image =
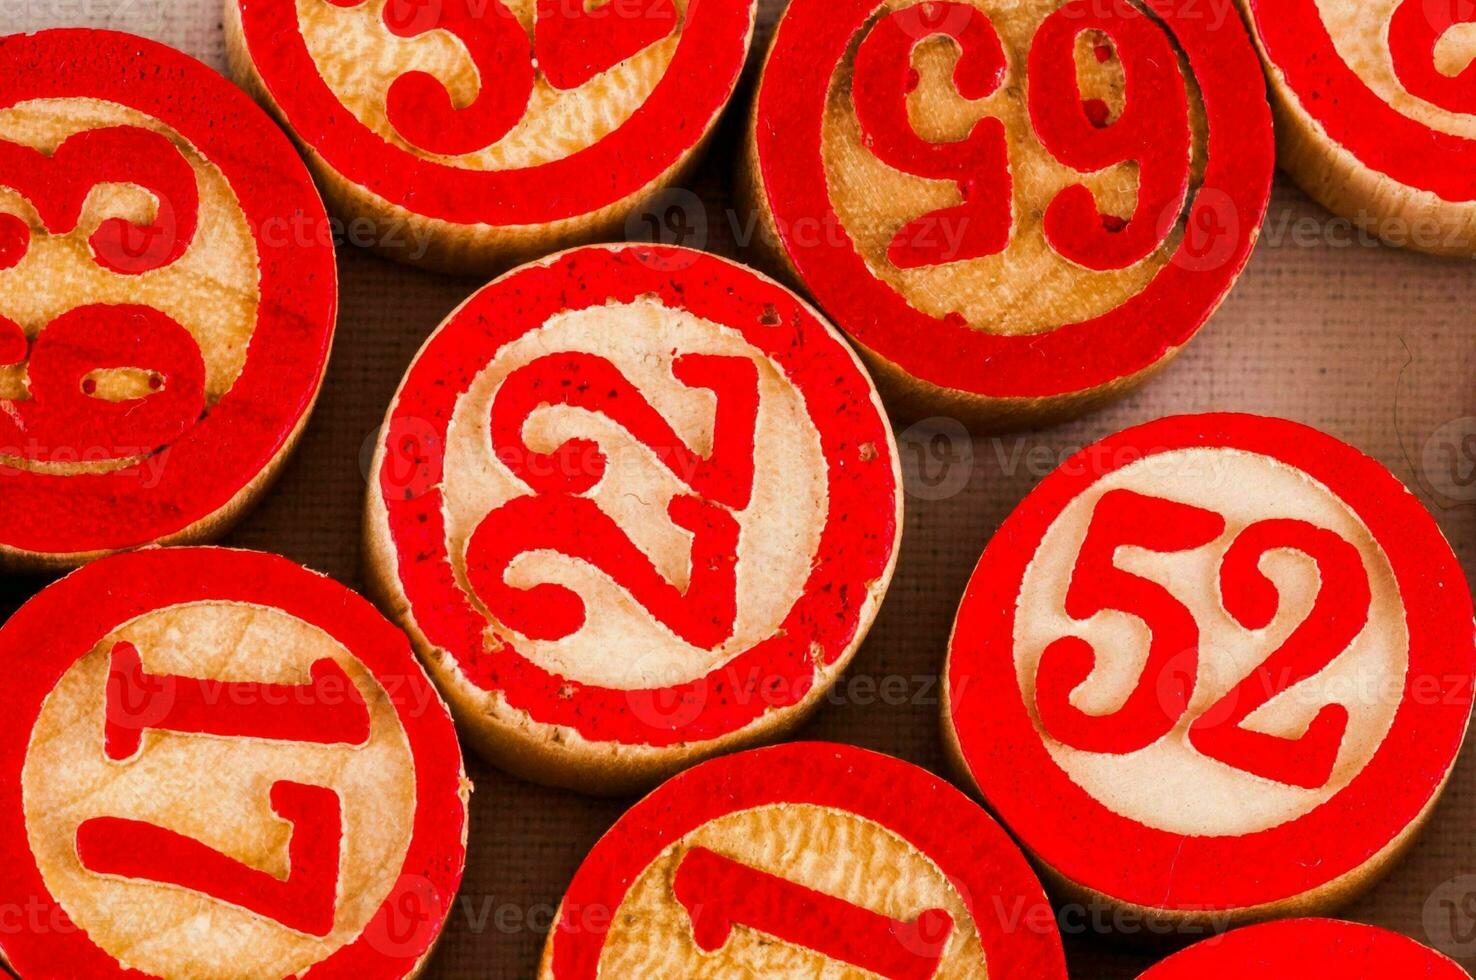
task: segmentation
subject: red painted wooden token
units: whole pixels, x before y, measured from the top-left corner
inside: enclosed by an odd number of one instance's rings
[[[779,734],[816,705],[865,636],[890,579],[900,530],[900,483],[892,435],[867,375],[834,330],[789,291],[738,265],[705,253],[663,246],[599,246],[562,253],[510,273],[471,297],[427,342],[402,383],[380,435],[366,517],[369,569],[387,609],[396,610],[470,734],[493,762],[529,778],[589,790],[626,790],[649,784],[703,755]]]
[[[276,556],[214,548],[147,550],[94,562],[42,591],[0,629],[0,657],[8,668],[9,707],[0,718],[0,858],[5,868],[0,901],[17,912],[0,934],[4,958],[23,977],[219,976],[404,977],[418,974],[443,924],[463,872],[467,785],[452,721],[402,636],[365,601],[333,581]]]
[[[1325,919],[1293,919],[1246,927],[1199,943],[1167,959],[1142,974],[1138,980],[1239,980],[1250,975],[1270,980],[1296,980],[1316,976],[1359,978],[1404,978],[1408,980],[1467,980],[1468,974],[1451,959],[1402,935],[1362,924]]]
[[[225,0],[227,39],[236,75],[294,132],[336,210],[374,227],[375,248],[393,258],[449,271],[488,272],[579,242],[617,236],[630,215],[686,172],[736,87],[752,35],[757,0],[536,0]]]
[[[1065,980],[1064,958],[1053,912],[1022,853],[984,811],[947,783],[908,763],[851,746],[800,742],[747,752],[704,763],[672,779],[636,805],[599,841],[576,874],[563,900],[540,970],[542,980],[591,980],[596,977],[873,976],[889,980],[945,980],[987,976],[995,980]]]
[[[1469,255],[1476,251],[1476,68],[1470,66],[1476,7],[1470,0],[1241,0],[1262,51],[1279,115],[1280,164],[1322,204],[1394,244],[1437,253]]]
[[[249,99],[202,64],[149,40],[97,30],[58,30],[0,40],[0,365],[0,565],[68,566],[102,553],[157,542],[199,541],[220,534],[278,470],[305,425],[326,366],[336,313],[336,271],[326,215],[306,170],[283,135]]]
[[[1386,869],[1427,818],[1449,774],[1467,726],[1476,658],[1471,597],[1459,565],[1428,512],[1382,465],[1330,437],[1294,422],[1240,415],[1171,417],[1128,430],[1084,450],[1041,483],[1003,524],[985,551],[959,609],[947,667],[946,734],[989,804],[1035,856],[1076,890],[1174,922],[1223,924],[1249,915],[1330,908]]]
[[[882,4],[879,0],[795,0],[779,25],[759,89],[750,138],[747,189],[757,207],[763,243],[865,351],[888,398],[907,412],[948,411],[992,427],[1084,411],[1145,377],[1189,340],[1223,299],[1249,256],[1268,200],[1273,164],[1271,119],[1254,50],[1236,18],[1211,23],[1196,0],[966,2],[942,0]]]

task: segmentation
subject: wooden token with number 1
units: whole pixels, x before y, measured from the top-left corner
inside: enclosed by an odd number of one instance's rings
[[[595,846],[570,883],[546,946],[539,980],[594,980],[598,977],[644,978],[823,977],[908,980],[1066,980],[1065,963],[1054,914],[1024,856],[986,812],[946,782],[908,763],[852,746],[795,742],[716,759],[676,776],[633,807]]]

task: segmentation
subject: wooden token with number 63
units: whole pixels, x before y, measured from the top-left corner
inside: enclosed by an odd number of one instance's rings
[[[279,472],[304,430],[327,366],[337,310],[336,264],[328,220],[309,174],[282,133],[250,99],[200,62],[152,41],[110,31],[70,29],[0,37],[0,395],[0,568],[59,570],[128,547],[201,542],[225,533]]]

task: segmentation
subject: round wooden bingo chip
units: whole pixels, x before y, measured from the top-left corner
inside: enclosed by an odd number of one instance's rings
[[[1348,900],[1390,866],[1430,814],[1465,736],[1476,657],[1471,597],[1459,565],[1428,512],[1383,466],[1324,433],[1284,420],[1224,414],[1165,418],[1121,433],[1084,450],[1043,481],[1005,521],[986,549],[963,598],[950,646],[944,715],[945,738],[991,807],[1071,897],[1131,910],[1148,926],[1195,927],[1327,909]]]
[[[1476,3],[1471,0],[1239,0],[1265,60],[1278,121],[1279,163],[1309,194],[1325,206],[1393,244],[1441,254],[1476,255],[1476,69],[1470,64],[1476,49]]]
[[[793,743],[711,760],[668,781],[626,813],[596,845],[574,876],[545,949],[540,980],[592,980],[596,977],[875,977],[884,980],[1026,980],[1066,980],[1064,957],[1053,911],[1022,853],[986,813],[952,786],[912,764],[855,747],[820,743]]]
[[[293,132],[331,203],[383,255],[453,273],[491,272],[558,248],[619,235],[628,219],[689,171],[734,90],[750,45],[757,0],[444,0],[224,0],[227,41],[234,73]]]
[[[1239,980],[1250,975],[1272,980],[1293,980],[1314,976],[1440,980],[1467,980],[1469,975],[1453,960],[1404,936],[1368,925],[1327,919],[1293,919],[1246,927],[1199,943],[1167,959],[1142,974],[1138,980]]]
[[[0,716],[0,856],[6,869],[0,892],[7,915],[0,951],[21,977],[410,977],[419,973],[440,931],[460,881],[464,859],[468,786],[452,721],[405,640],[368,602],[338,584],[275,555],[213,548],[147,550],[102,559],[47,587],[0,629],[0,654],[9,675],[9,709]]]
[[[157,43],[103,30],[58,30],[0,39],[0,346],[0,567],[61,568],[107,552],[153,543],[197,542],[221,534],[278,471],[306,424],[326,366],[336,315],[336,268],[326,215],[308,174],[289,142],[256,105],[206,66]]]
[[[372,467],[366,517],[367,566],[378,595],[406,628],[475,745],[493,762],[526,778],[600,793],[642,789],[702,756],[779,735],[816,707],[866,634],[891,577],[900,531],[901,485],[891,432],[866,373],[833,330],[789,291],[741,266],[708,254],[666,246],[592,246],[550,257],[510,273],[473,296],[432,335],[412,364],[388,412]]]
[[[1250,253],[1268,200],[1273,166],[1272,122],[1254,49],[1235,17],[1212,24],[1197,0],[923,0],[794,0],[779,25],[757,94],[742,185],[756,212],[759,250],[808,289],[822,308],[861,346],[890,404],[911,415],[946,412],[988,428],[1039,422],[1087,410],[1148,377],[1192,337],[1228,292]]]

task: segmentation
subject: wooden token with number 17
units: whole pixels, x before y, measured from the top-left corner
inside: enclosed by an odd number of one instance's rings
[[[0,901],[8,913],[0,955],[22,977],[412,977],[420,974],[439,936],[461,880],[466,844],[468,784],[452,721],[405,640],[368,602],[331,580],[274,555],[217,548],[165,548],[116,555],[90,564],[43,590],[0,628],[0,659],[10,676],[8,709],[0,718]]]

